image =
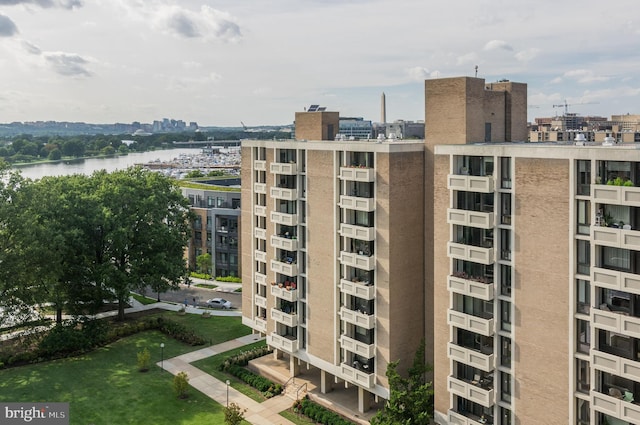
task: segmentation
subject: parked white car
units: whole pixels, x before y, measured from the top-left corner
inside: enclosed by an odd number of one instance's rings
[[[224,309],[228,309],[232,308],[232,306],[231,302],[226,300],[222,298],[213,298],[206,301],[206,303],[207,307],[213,308]]]

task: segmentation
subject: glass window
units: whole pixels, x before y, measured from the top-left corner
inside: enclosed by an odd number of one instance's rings
[[[589,362],[581,359],[576,359],[576,369],[577,383],[576,387],[577,391],[589,394],[590,388],[590,371]]]
[[[501,400],[510,403],[511,401],[511,377],[509,373],[501,372],[500,371],[501,381]]]
[[[581,274],[588,275],[590,274],[590,246],[589,241],[583,240],[577,240],[577,272]]]
[[[626,249],[609,247],[602,247],[602,263],[606,268],[624,271],[631,271],[631,251]]]
[[[504,407],[500,407],[500,411],[501,421],[502,419],[501,425],[510,425],[512,424],[511,417],[511,411],[508,409]]]
[[[501,205],[501,224],[511,225],[511,193],[500,193]]]
[[[590,160],[577,160],[577,194],[586,196],[590,195],[591,168]]]
[[[585,314],[589,314],[590,310],[590,282],[582,279],[577,279],[577,312]]]
[[[505,331],[511,331],[511,303],[507,301],[500,301],[501,311],[501,329]]]
[[[591,336],[590,333],[590,325],[588,321],[581,320],[577,320],[577,351],[584,353],[589,353]]]
[[[577,425],[590,425],[590,409],[589,402],[585,400],[581,399],[577,399]]]
[[[511,260],[511,231],[507,229],[500,229],[501,256],[501,259],[509,261]]]
[[[511,363],[511,339],[507,337],[501,337],[501,365],[510,367]]]
[[[590,235],[590,202],[586,200],[577,200],[577,233],[581,234]]]
[[[511,189],[511,158],[505,157],[500,158],[501,176],[501,188],[506,189]]]
[[[511,266],[505,265],[501,265],[500,268],[501,290],[501,295],[511,296]]]

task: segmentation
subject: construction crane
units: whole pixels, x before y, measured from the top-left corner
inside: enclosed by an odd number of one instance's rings
[[[249,130],[248,129],[246,125],[241,121],[240,121],[242,125],[243,129],[245,132]]]
[[[564,108],[565,114],[566,116],[568,113],[568,106],[580,105],[589,104],[596,104],[599,102],[582,102],[578,103],[570,104],[567,103],[566,99],[565,99],[563,104],[554,104],[553,107],[556,108]]]

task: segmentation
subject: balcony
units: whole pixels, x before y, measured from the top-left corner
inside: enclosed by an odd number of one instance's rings
[[[360,386],[368,388],[372,388],[375,383],[375,373],[368,373],[352,367],[344,363],[341,363],[341,378]]]
[[[267,335],[266,339],[267,345],[280,350],[290,353],[294,353],[298,351],[299,347],[298,340],[292,336],[281,336],[274,332],[269,335]]]
[[[295,238],[273,235],[271,238],[271,247],[277,248],[288,251],[297,251],[298,247],[298,242],[297,238]]]
[[[447,209],[447,222],[450,224],[473,227],[476,228],[489,229],[494,227],[494,214],[491,212],[483,212],[466,210],[456,209]]]
[[[592,309],[592,322],[596,328],[602,329],[636,338],[640,338],[640,318],[626,315],[620,312],[601,310],[603,309]]]
[[[298,223],[298,217],[296,214],[292,214],[277,212],[271,212],[270,219],[271,217],[271,222],[278,224],[290,226],[296,226]]]
[[[265,239],[266,241],[266,229],[259,228],[255,228],[254,231],[254,237],[261,239]]]
[[[448,410],[448,425],[493,425],[493,419],[489,420],[481,421],[481,418],[466,412],[463,414],[457,412],[453,410]]]
[[[466,278],[453,276],[449,275],[448,278],[448,289],[452,292],[470,296],[488,301],[494,299],[494,287],[493,283],[477,281],[471,278]]]
[[[640,231],[635,230],[610,227],[592,226],[591,231],[592,237],[595,243],[605,246],[635,250],[640,250]]]
[[[601,185],[591,185],[591,195],[595,203],[631,206],[640,206],[640,187],[626,186],[605,185],[599,184]]]
[[[275,174],[290,175],[297,175],[298,171],[297,163],[270,163],[270,172]]]
[[[254,304],[259,307],[265,308],[266,310],[267,306],[267,299],[261,295],[255,294],[254,297]]]
[[[266,206],[256,205],[254,207],[254,214],[259,216],[263,216],[266,217],[267,213]]]
[[[456,311],[452,309],[447,309],[447,323],[453,326],[475,332],[485,336],[493,336],[495,332],[494,320],[493,318],[487,319]]]
[[[254,160],[253,166],[254,170],[259,171],[266,171],[266,161],[264,160]]]
[[[487,372],[492,372],[494,369],[495,359],[494,354],[484,354],[479,351],[460,346],[454,343],[450,342],[447,347],[448,351],[448,357],[453,360],[466,364]]]
[[[448,189],[453,190],[484,193],[490,193],[494,192],[494,181],[492,176],[482,176],[460,175],[448,175]]]
[[[360,298],[368,300],[374,299],[376,293],[376,289],[374,285],[367,282],[360,281],[356,282],[344,279],[340,279],[340,288],[341,292]]]
[[[342,180],[347,180],[361,182],[374,182],[376,174],[374,168],[367,168],[345,167],[341,167],[339,173],[339,178]]]
[[[266,252],[258,250],[255,250],[254,253],[254,259],[257,261],[265,262],[265,264],[267,260],[267,256]]]
[[[617,290],[619,290],[635,294],[640,294],[640,275],[624,272],[594,267],[596,268],[592,268],[592,280],[594,284],[600,287]]]
[[[254,183],[254,193],[264,194],[268,193],[266,191],[266,184],[264,183]]]
[[[266,275],[258,272],[255,272],[254,277],[254,281],[257,283],[264,285],[266,285]]]
[[[293,314],[286,313],[282,311],[272,307],[271,312],[271,319],[275,321],[283,324],[290,327],[296,327],[298,323],[298,319],[297,314],[293,313]]]
[[[369,212],[375,210],[376,203],[374,198],[367,198],[352,196],[340,195],[339,207],[344,208],[355,210]]]
[[[349,237],[355,239],[367,241],[374,241],[376,232],[374,227],[367,227],[356,225],[341,223],[340,226],[339,232],[341,236]]]
[[[493,388],[484,388],[478,384],[477,385],[451,376],[449,376],[447,382],[449,392],[465,398],[488,408],[492,407],[495,403],[495,394]]]
[[[593,349],[595,350],[591,350],[592,358],[592,364],[595,369],[619,376],[631,379],[635,381],[640,381],[640,362],[634,361],[601,351]]]
[[[367,344],[359,341],[355,339],[349,337],[343,334],[340,338],[340,343],[343,348],[355,354],[362,356],[366,358],[371,358],[375,356],[375,344]]]
[[[620,419],[625,422],[632,423],[640,423],[640,406],[616,397],[598,392],[592,391],[593,408],[597,411]]]
[[[452,242],[448,242],[447,246],[449,257],[464,260],[471,261],[487,265],[494,263],[494,248],[486,248],[475,246]]]
[[[340,260],[341,264],[366,270],[374,270],[376,262],[375,256],[371,256],[361,255],[356,253],[352,253],[344,251],[340,251]]]
[[[259,317],[255,317],[254,320],[254,324],[253,329],[261,333],[266,333],[267,329],[267,321],[264,319]]]
[[[375,326],[375,315],[369,315],[355,310],[351,310],[344,306],[342,306],[339,312],[341,320],[345,321],[352,324],[362,327],[366,329],[373,329]]]
[[[296,263],[291,263],[283,262],[275,260],[271,260],[271,271],[293,277],[298,275],[298,269]]]
[[[294,302],[298,300],[298,293],[299,293],[297,289],[291,289],[291,287],[287,288],[283,286],[281,287],[278,285],[271,285],[271,295],[287,301]]]
[[[298,199],[298,193],[297,189],[284,188],[276,187],[270,187],[270,195],[272,198],[292,201]]]

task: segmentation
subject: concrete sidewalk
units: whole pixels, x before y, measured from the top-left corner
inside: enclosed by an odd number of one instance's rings
[[[278,414],[291,407],[294,400],[285,395],[279,395],[263,402],[259,403],[250,398],[203,371],[191,365],[192,362],[258,341],[262,339],[258,335],[252,334],[240,338],[192,352],[156,363],[160,367],[175,375],[180,372],[186,372],[189,378],[189,384],[225,407],[227,402],[238,404],[241,408],[246,409],[245,420],[255,425],[296,425]]]

